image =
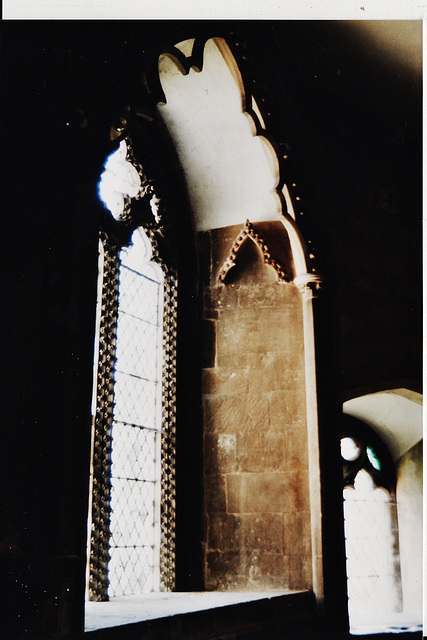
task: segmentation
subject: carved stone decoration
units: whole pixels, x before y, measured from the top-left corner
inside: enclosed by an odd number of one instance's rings
[[[160,222],[159,207],[159,200],[156,195],[152,184],[144,172],[141,164],[137,162],[133,155],[131,139],[127,137],[120,142],[118,148],[108,156],[104,164],[104,170],[101,175],[98,187],[99,197],[117,222],[131,222],[131,205],[132,199],[140,199],[146,196],[151,196],[150,205],[156,223]]]
[[[236,264],[236,258],[239,251],[246,239],[250,238],[259,249],[263,258],[264,264],[270,266],[276,271],[278,279],[278,283],[284,283],[290,281],[281,265],[271,257],[271,254],[268,246],[262,237],[257,233],[255,231],[252,224],[248,219],[246,222],[240,233],[234,242],[229,255],[227,259],[224,263],[218,275],[218,282],[224,284],[228,273]]]
[[[320,275],[313,273],[306,273],[298,276],[294,278],[294,282],[300,291],[302,295],[304,300],[308,300],[313,299],[318,297],[324,281]]]
[[[118,293],[119,261],[117,251],[110,246],[105,235],[101,234],[104,249],[103,270],[103,288],[100,313],[98,362],[96,380],[96,412],[94,418],[92,438],[92,483],[89,576],[89,600],[94,601],[108,601],[108,574],[110,527],[111,459],[111,427],[113,419],[114,398],[113,394],[114,382],[114,371],[116,355],[116,334],[118,310],[117,301]]]

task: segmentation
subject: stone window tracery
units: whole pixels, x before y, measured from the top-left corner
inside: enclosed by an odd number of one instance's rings
[[[394,473],[385,447],[371,440],[368,433],[347,433],[341,440],[341,453],[343,464],[344,486],[343,492],[344,508],[344,521],[350,624],[351,629],[359,625],[401,610],[402,602],[401,589]]]

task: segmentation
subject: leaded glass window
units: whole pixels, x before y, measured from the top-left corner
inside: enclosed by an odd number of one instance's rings
[[[177,282],[175,271],[164,263],[157,248],[156,225],[138,226],[133,223],[127,206],[125,223],[130,230],[130,241],[123,247],[101,232],[95,374],[96,382],[93,406],[94,414],[89,532],[88,592],[91,600],[105,600],[116,596],[137,594],[149,591],[169,590],[174,588],[175,465],[175,369]]]
[[[133,232],[131,248],[120,251],[118,310],[116,341],[116,358],[114,378],[114,403],[112,429],[111,472],[110,558],[109,563],[109,596],[128,595],[138,592],[159,590],[160,526],[160,437],[162,425],[163,311],[163,272],[158,264],[144,261],[143,230],[139,228]]]
[[[367,431],[362,430],[358,433],[346,434],[341,440],[341,451],[344,473],[344,487],[343,491],[346,558],[350,621],[350,628],[378,619],[389,613],[400,611],[402,603],[401,598],[400,569],[397,524],[397,513],[391,460],[384,446]]]

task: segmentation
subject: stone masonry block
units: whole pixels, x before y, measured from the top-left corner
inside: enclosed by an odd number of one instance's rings
[[[268,308],[276,308],[278,301],[278,296],[277,294],[278,286],[277,282],[271,284],[263,282],[265,283],[249,283],[248,285],[240,286],[238,293],[238,301],[240,309],[257,307]]]
[[[239,516],[232,515],[224,513],[216,513],[209,516],[208,521],[208,550],[217,550],[222,552],[227,551],[233,551],[241,547],[241,520]]]
[[[256,354],[244,352],[239,352],[241,353],[225,354],[217,353],[216,364],[218,368],[230,369],[234,371],[238,369],[247,369],[251,364],[250,359]]]
[[[240,537],[243,548],[253,551],[277,553],[283,553],[283,532],[284,528],[282,516],[278,514],[263,514],[261,515],[243,515],[239,517],[240,527]]]
[[[244,550],[235,552],[229,551],[224,552],[212,551],[207,553],[206,572],[206,588],[210,590],[229,590],[260,591],[272,589],[288,589],[290,580],[290,567],[289,558],[279,553],[263,552],[254,552]]]
[[[302,298],[300,293],[297,287],[294,283],[282,283],[277,287],[277,291],[275,292],[276,300],[276,304],[282,306],[286,305],[288,308],[292,307],[296,308],[298,314],[302,323]]]
[[[290,474],[286,472],[281,473],[257,473],[227,474],[226,479],[227,503],[227,512],[239,514],[248,513],[283,513],[292,510],[295,500],[294,492],[289,491]]]
[[[309,482],[308,475],[308,471],[291,471],[288,475],[288,480],[287,493],[288,503],[290,507],[287,511],[299,512],[302,511],[309,511],[310,505]]]
[[[208,394],[229,394],[238,393],[243,394],[248,392],[249,387],[247,370],[235,367],[231,369],[232,370],[223,368],[205,369],[203,372],[202,383],[203,381],[203,393]]]
[[[249,396],[237,395],[205,396],[204,400],[205,422],[205,432],[239,433],[246,430],[263,429],[268,424],[269,416],[269,410],[268,399],[262,395],[255,395]]]
[[[272,392],[268,394],[269,402],[270,423],[273,428],[303,428],[306,423],[306,401],[304,388],[290,389]]]
[[[302,321],[302,305],[300,296],[297,288],[292,284],[265,283],[251,283],[247,285],[242,285],[238,287],[238,303],[240,308],[250,307],[275,308],[289,309],[292,313],[299,314]]]
[[[216,513],[208,517],[208,549],[223,551],[232,550],[283,553],[284,529],[283,518],[280,514],[243,515],[239,516],[230,514]]]
[[[234,353],[260,351],[260,346],[259,329],[258,324],[259,318],[253,309],[246,312],[235,311],[231,312],[220,312],[217,323],[217,352],[223,356]]]
[[[205,433],[204,442],[204,455],[205,471],[210,474],[214,474],[232,472],[237,470],[237,438],[236,434],[216,433]]]
[[[224,552],[212,551],[207,554],[206,588],[220,590],[246,590],[259,591],[271,589],[287,589],[289,582],[289,559],[279,553],[253,552],[246,550],[239,551],[228,551]]]
[[[219,590],[217,591],[237,590],[245,587],[248,581],[248,561],[246,564],[239,551],[230,551],[222,552],[216,551],[208,551],[206,558],[206,564],[205,587],[208,590]]]
[[[244,479],[244,475],[239,473],[226,475],[226,512],[231,513],[240,514],[244,512],[244,507],[246,503],[246,497]]]
[[[251,363],[247,376],[249,384],[249,393],[256,392],[268,392],[295,387],[299,384],[301,376],[299,367],[289,370],[289,360],[293,361],[292,355],[287,353],[267,352],[256,356]]]
[[[311,589],[313,584],[312,577],[312,567],[311,558],[306,558],[295,556],[291,556],[289,559],[289,589],[302,590]]]
[[[224,512],[226,511],[226,484],[224,476],[218,473],[211,473],[209,474],[205,474],[204,490],[205,502],[205,509],[207,513]]]
[[[287,313],[281,310],[265,310],[260,316],[258,325],[258,329],[260,349],[264,353],[269,351],[282,352],[290,352],[303,349],[303,344],[298,336],[296,336]]]
[[[210,308],[211,311],[220,311],[238,309],[239,291],[239,285],[214,285],[206,289],[207,297],[205,301],[206,308]]]
[[[209,319],[218,319],[218,310],[216,300],[216,289],[205,285],[203,289],[203,317]]]
[[[290,578],[289,558],[279,553],[266,552],[262,552],[252,557],[252,561],[250,569],[250,582],[252,590],[257,588],[261,590],[276,589],[288,589]]]
[[[284,352],[283,355],[281,365],[282,365],[283,375],[290,378],[294,377],[296,381],[296,386],[305,385],[305,372],[304,349],[300,348],[293,344],[292,350],[288,352]]]
[[[251,432],[244,432],[237,435],[237,450],[238,470],[242,472],[285,471],[287,467],[286,456],[286,439],[284,430],[280,431],[273,431],[265,429],[255,433]]]
[[[308,469],[308,441],[307,430],[305,425],[300,427],[294,427],[286,430],[285,438],[288,469],[294,471],[302,470],[303,471]]]
[[[298,556],[302,558],[311,558],[311,520],[309,511],[295,511],[284,514],[284,550],[286,555],[291,556]]]

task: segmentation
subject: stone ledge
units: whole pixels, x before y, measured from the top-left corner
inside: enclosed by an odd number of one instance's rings
[[[273,590],[253,592],[246,591],[232,592],[155,593],[117,598],[107,603],[87,603],[85,631],[84,637],[90,640],[103,640],[117,638],[121,640],[172,638],[176,640],[196,640],[220,638],[224,633],[232,633],[232,638],[249,638],[248,634],[267,631],[269,640],[278,640],[283,637],[283,629],[287,630],[286,639],[299,639],[302,629],[310,632],[314,629],[315,603],[313,594],[308,591],[295,591]]]

